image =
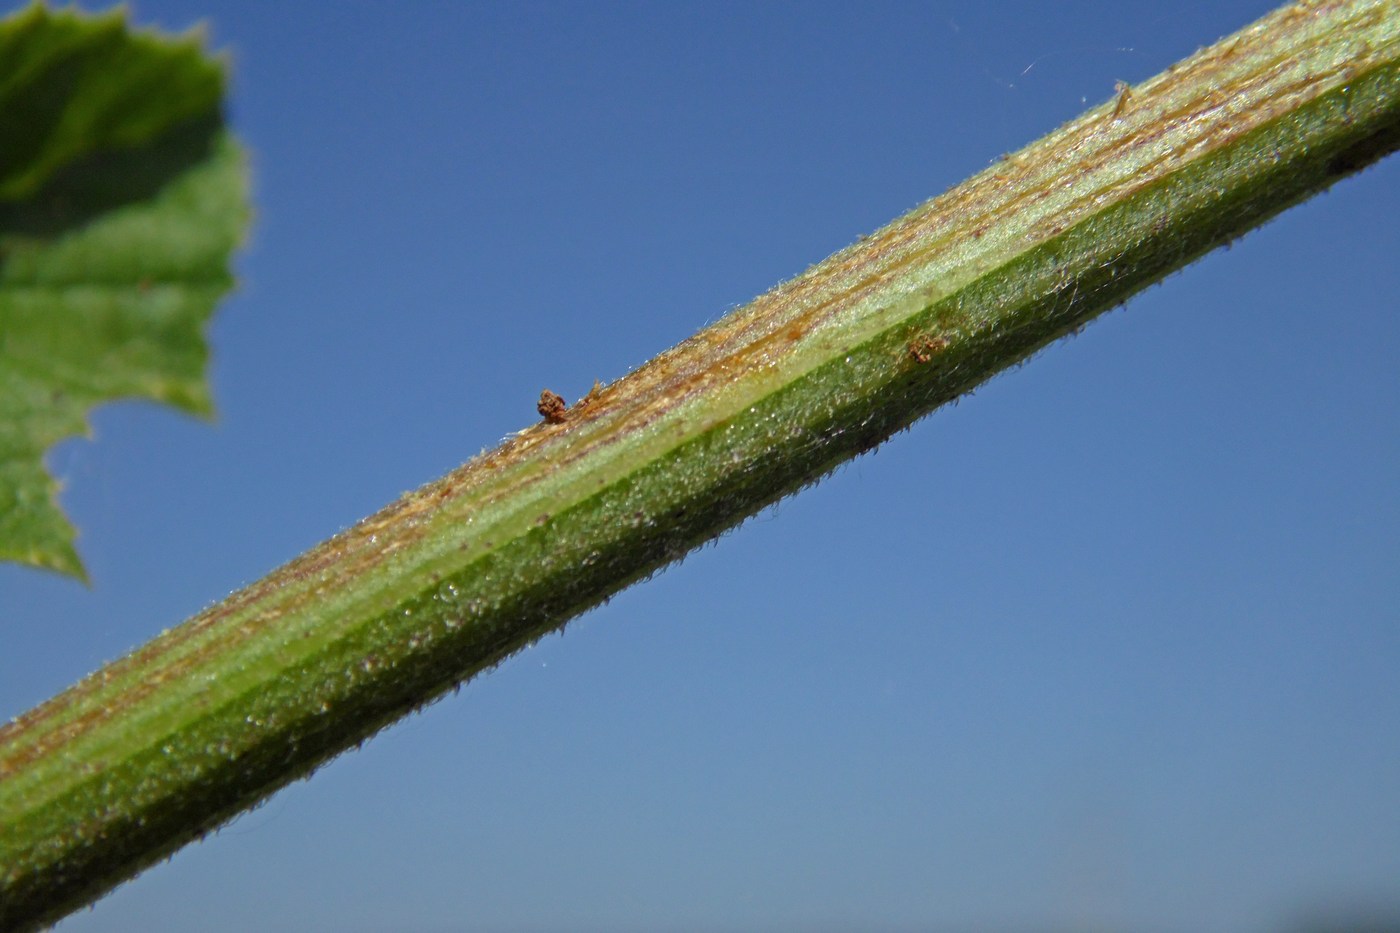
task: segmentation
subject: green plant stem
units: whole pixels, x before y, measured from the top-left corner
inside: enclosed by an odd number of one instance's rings
[[[1400,146],[1400,6],[1352,0],[1287,7],[1115,98],[758,299],[570,409],[557,423],[542,422],[383,510],[83,681],[0,730],[0,928],[22,928],[53,920],[531,641],[1003,370],[1152,282]]]

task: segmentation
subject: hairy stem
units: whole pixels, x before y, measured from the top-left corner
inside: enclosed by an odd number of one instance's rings
[[[543,422],[391,505],[0,729],[0,928],[25,928],[56,919],[546,632],[1024,358],[1152,282],[1400,146],[1400,8],[1388,0],[1343,0],[1288,6],[1104,104],[772,291],[572,407],[542,397]]]

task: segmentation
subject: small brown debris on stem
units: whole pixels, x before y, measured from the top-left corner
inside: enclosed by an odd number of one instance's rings
[[[925,364],[931,361],[933,355],[947,347],[949,342],[943,337],[936,337],[922,336],[911,342],[908,349],[911,357],[919,364]]]
[[[545,422],[552,424],[564,423],[569,408],[563,397],[545,388],[541,393],[537,406],[537,410]]]

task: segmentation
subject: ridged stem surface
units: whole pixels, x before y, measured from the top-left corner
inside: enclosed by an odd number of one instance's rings
[[[779,498],[810,482],[1197,257],[1400,145],[1400,4],[1345,0],[1288,6],[1115,98],[752,302],[635,371],[413,493],[100,671],[0,730],[0,929],[22,929],[56,919],[414,709]]]

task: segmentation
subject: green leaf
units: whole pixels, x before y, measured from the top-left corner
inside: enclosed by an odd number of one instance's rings
[[[202,332],[218,300],[232,285],[228,258],[243,234],[248,215],[244,159],[222,121],[223,64],[203,53],[197,35],[172,39],[130,30],[121,10],[94,17],[35,5],[0,23],[0,557],[83,577],[71,527],[56,505],[57,484],[46,472],[41,458],[56,441],[86,432],[86,411],[104,401],[130,397],[162,401],[203,416],[213,411],[205,375],[208,351]]]

